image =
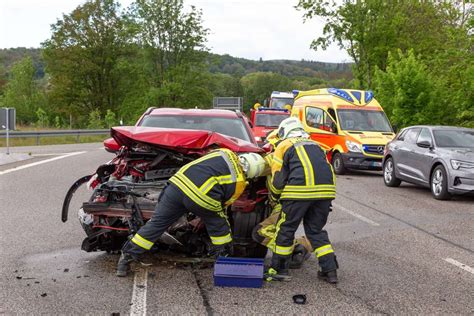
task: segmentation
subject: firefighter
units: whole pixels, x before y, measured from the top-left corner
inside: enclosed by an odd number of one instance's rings
[[[280,216],[281,210],[281,204],[269,203],[273,213],[253,228],[252,235],[254,241],[266,247],[272,251],[274,251],[276,232],[276,225]],[[309,259],[312,248],[311,244],[305,236],[301,236],[295,239],[295,247],[290,259],[290,269],[297,269],[301,268],[305,260]],[[278,136],[278,130],[275,130],[267,135],[267,143],[271,146],[272,152],[281,141]],[[268,166],[271,166],[273,159],[273,152],[264,157],[267,162]],[[269,181],[271,181],[271,171],[269,171],[264,173],[268,174],[267,179],[267,187],[269,187]]]
[[[302,220],[305,232],[313,248],[321,269],[318,273],[318,277],[330,283],[338,283],[336,270],[338,266],[335,254],[327,233],[324,229],[331,207],[331,202],[335,197],[335,176],[331,166],[327,160],[324,150],[315,142],[310,140],[301,123],[297,118],[291,117],[282,121],[278,129],[278,135],[282,141],[278,145],[275,151],[272,166],[272,179],[270,183],[270,198],[274,201],[281,201],[282,211],[276,226],[276,237],[271,265],[266,274],[268,280],[274,279],[287,281],[291,279],[288,272],[290,260],[289,260],[294,248],[294,235]]]
[[[128,241],[123,246],[122,253],[117,266],[117,276],[126,276],[130,268],[130,262],[137,261],[140,256],[152,247],[154,243],[166,230],[170,226],[186,213],[190,212],[201,218],[205,224],[213,246],[209,254],[216,256],[227,256],[232,254],[232,239],[230,227],[224,209],[231,204],[241,195],[245,188],[247,179],[258,177],[265,168],[265,161],[259,154],[251,153],[238,155],[227,149],[219,149],[204,156],[184,166],[169,180],[169,184],[163,191],[151,219]]]

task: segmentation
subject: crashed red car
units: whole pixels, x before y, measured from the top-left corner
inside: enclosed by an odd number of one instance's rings
[[[168,180],[180,167],[217,148],[227,148],[238,153],[248,152],[263,153],[262,149],[255,144],[246,120],[235,112],[219,110],[197,110],[161,109],[150,111],[138,121],[143,124],[131,127],[115,127],[111,129],[111,136],[120,149],[113,160],[98,167],[95,173],[83,177],[75,182],[66,195],[62,212],[62,222],[67,221],[70,201],[78,187],[85,183],[93,190],[91,197],[78,212],[81,224],[87,236],[82,243],[82,249],[86,251],[115,251],[120,249],[130,234],[135,233],[152,215],[159,195]],[[246,190],[238,200],[226,210],[233,233],[235,251],[237,256],[263,257],[266,253],[266,248],[255,243],[251,237],[253,228],[268,215],[269,210],[266,204],[267,192],[264,177],[249,181]],[[167,250],[193,256],[206,256],[211,246],[210,239],[201,220],[190,212],[173,224],[154,246],[161,251]],[[149,127],[167,124],[173,127]],[[222,133],[215,132],[218,128]]]

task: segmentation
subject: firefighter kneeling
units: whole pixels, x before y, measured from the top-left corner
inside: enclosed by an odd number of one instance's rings
[[[232,254],[232,239],[231,230],[224,210],[238,198],[244,190],[246,185],[246,179],[257,177],[263,172],[266,163],[260,155],[253,153],[237,155],[228,149],[220,149],[202,157],[184,166],[169,180],[170,184],[164,189],[152,217],[122,248],[122,253],[117,266],[117,276],[126,276],[130,268],[130,262],[138,260],[139,256],[152,248],[155,242],[166,230],[170,226],[186,213],[190,212],[202,218],[205,224],[213,245],[211,254],[217,256],[227,256]]]
[[[281,122],[278,131],[278,135],[281,140],[274,153],[272,165],[272,179],[269,184],[270,195],[274,203],[281,202],[282,210],[276,226],[276,235],[271,266],[266,273],[267,280],[290,280],[289,271],[290,258],[294,249],[294,239],[295,233],[302,220],[306,236],[309,240],[321,267],[321,271],[318,271],[318,277],[330,283],[337,283],[337,271],[338,266],[334,252],[327,233],[324,229],[331,207],[331,202],[335,197],[336,192],[335,183],[335,176],[331,166],[328,162],[325,153],[316,142],[310,140],[298,118],[290,117]]]

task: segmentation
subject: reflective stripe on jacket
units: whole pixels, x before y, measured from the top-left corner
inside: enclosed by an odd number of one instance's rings
[[[231,151],[226,149],[219,149],[204,156],[182,167],[174,176],[170,178],[170,182],[177,186],[184,194],[197,204],[206,209],[214,211],[220,211],[226,206],[230,205],[241,195],[245,188],[246,182],[243,171],[239,164],[237,155]]]
[[[271,194],[275,199],[279,198],[283,200],[293,200],[304,199],[308,200],[323,199],[334,199],[336,191],[335,184],[335,175],[330,164],[328,163],[325,152],[316,142],[303,138],[289,138],[279,144],[276,149],[273,157],[272,166],[272,180],[269,186]]]

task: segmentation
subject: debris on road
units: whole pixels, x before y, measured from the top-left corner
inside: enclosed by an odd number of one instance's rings
[[[47,295],[47,293],[43,293],[39,296],[44,297],[48,296]]]
[[[69,272],[69,270],[70,269],[66,268],[62,271],[65,272]]]
[[[293,296],[293,300],[295,304],[299,304],[303,305],[307,303],[306,302],[307,298],[305,294],[298,294]]]

